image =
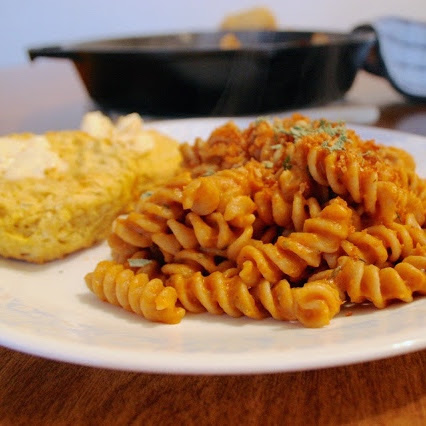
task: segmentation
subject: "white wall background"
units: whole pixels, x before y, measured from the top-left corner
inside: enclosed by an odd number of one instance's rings
[[[105,0],[0,0],[0,67],[10,67],[28,62],[26,51],[28,47],[56,44],[72,41],[114,36],[119,36],[188,30],[205,30],[216,29],[225,15],[231,13],[255,6],[267,6],[274,12],[281,27],[297,29],[304,28],[326,30],[348,31],[360,23],[370,22],[380,16],[394,15],[426,21],[426,0],[262,0]]]

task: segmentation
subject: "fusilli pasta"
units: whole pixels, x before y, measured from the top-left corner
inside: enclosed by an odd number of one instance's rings
[[[151,192],[143,194],[133,212],[116,219],[109,240],[113,261],[101,261],[93,272],[86,275],[86,284],[100,299],[134,312],[150,320],[171,323],[178,323],[187,311],[193,313],[205,312],[258,319],[269,317],[283,321],[298,321],[308,327],[323,327],[338,313],[343,302],[371,303],[379,309],[394,301],[410,302],[416,294],[426,294],[426,181],[417,175],[413,158],[403,150],[363,140],[342,123],[315,120],[296,114],[290,118],[269,120],[259,118],[242,131],[232,122],[214,130],[206,142],[198,138],[193,145],[183,144],[181,148],[183,159],[181,174]]]
[[[236,318],[242,315],[255,319],[261,319],[270,315],[277,320],[298,320],[306,326],[320,326],[328,324],[331,318],[339,312],[342,301],[339,296],[339,292],[330,280],[320,280],[308,283],[299,288],[292,288],[287,280],[282,280],[274,285],[265,280],[260,280],[257,286],[250,290],[234,270],[231,269],[223,273],[215,272],[204,278],[199,272],[186,277],[178,274],[172,276],[168,282],[177,292],[179,299],[186,310],[197,313],[207,311],[213,314],[220,314],[225,313]]]
[[[156,278],[150,280],[147,274],[141,273],[136,274],[130,269],[111,261],[104,261],[99,263],[94,271],[85,276],[87,287],[101,299],[130,311],[143,316],[147,319],[152,321],[168,323],[179,323],[186,312],[184,309],[176,306],[177,297],[176,292],[171,286],[166,287],[160,279]]]
[[[426,295],[426,255],[414,255],[407,256],[404,260],[393,267],[389,266],[381,268],[353,257],[343,256],[339,258],[337,269],[332,270],[325,274],[320,274],[324,279],[332,277],[338,289],[348,295],[350,301],[356,303],[361,303],[365,301],[370,301],[378,308],[383,308],[392,301],[398,300],[406,302],[411,302],[415,293]]]

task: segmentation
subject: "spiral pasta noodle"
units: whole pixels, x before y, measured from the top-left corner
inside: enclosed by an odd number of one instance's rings
[[[142,194],[139,202],[135,210],[131,212],[125,217],[118,217],[113,224],[112,234],[109,238],[109,242],[112,249],[113,255],[115,260],[120,261],[124,260],[119,256],[123,249],[128,253],[135,252],[139,249],[152,246],[152,234],[167,230],[167,220],[176,218],[183,212],[182,207],[182,188],[191,181],[189,173],[185,173],[173,179],[162,187],[152,192]]]
[[[194,176],[199,176],[207,172],[229,169],[241,166],[253,159],[260,162],[273,160],[277,163],[282,163],[293,150],[293,140],[292,136],[281,130],[290,129],[293,125],[306,122],[306,116],[296,115],[290,119],[281,120],[271,125],[267,120],[257,120],[244,130],[240,130],[234,123],[230,122],[214,130],[206,141],[197,138],[193,146],[184,143],[181,150],[184,158],[183,165],[190,170]]]
[[[368,227],[361,231],[352,233],[341,245],[346,254],[359,259],[369,264],[373,264],[380,267],[396,262],[400,259],[409,256],[415,247],[419,244],[426,246],[426,234],[414,220],[417,226],[393,223],[388,226],[382,225],[376,225]]]
[[[293,232],[288,237],[280,236],[275,244],[266,244],[255,240],[241,250],[237,259],[237,263],[241,268],[240,276],[248,283],[253,284],[262,277],[273,283],[285,277],[296,279],[300,278],[308,266],[316,267],[320,266],[322,253],[336,253],[342,241],[349,236],[352,212],[343,200],[336,198],[314,218],[307,219],[304,223],[303,232]]]
[[[324,142],[307,150],[306,159],[308,169],[313,179],[321,185],[328,186],[337,194],[341,196],[349,195],[355,202],[362,205],[368,213],[377,214],[382,220],[388,223],[393,221],[397,213],[401,214],[405,210],[416,212],[418,221],[424,224],[425,216],[422,211],[420,201],[407,185],[407,179],[403,179],[399,174],[395,174],[394,179],[400,178],[400,185],[390,180],[384,180],[379,168],[368,167],[366,163],[366,157],[361,158],[350,152],[345,153],[329,152],[328,148],[323,146]]]
[[[340,310],[341,301],[338,291],[330,280],[320,280],[308,283],[300,288],[292,288],[287,280],[282,280],[274,285],[263,279],[254,289],[248,288],[238,275],[234,275],[234,270],[228,270],[223,273],[215,272],[204,278],[199,272],[189,276],[173,275],[168,282],[177,292],[178,298],[187,311],[197,313],[206,311],[213,314],[226,314],[233,317],[238,317],[242,315],[255,319],[262,319],[270,315],[277,320],[286,321],[297,320],[306,326],[313,327],[319,327],[327,324]]]
[[[343,256],[339,259],[337,268],[331,272],[330,276],[334,276],[334,281],[339,289],[348,295],[350,301],[356,303],[361,303],[365,301],[371,302],[378,308],[384,308],[392,301],[398,300],[405,302],[411,302],[415,293],[426,295],[426,256],[424,255],[413,255],[407,256],[404,260],[393,267],[386,267],[382,268],[348,256]]]
[[[224,248],[230,245],[241,233],[239,229],[249,227],[255,220],[254,212],[255,204],[249,195],[261,184],[262,175],[259,167],[249,165],[243,168],[234,170],[227,170],[212,176],[190,179],[189,174],[184,174],[142,198],[135,210],[123,218],[117,218],[113,226],[113,234],[109,240],[114,253],[120,253],[122,246],[127,252],[136,251],[141,248],[151,247],[154,242],[159,246],[167,260],[171,260],[173,255],[182,249],[209,248],[213,247]],[[184,211],[190,212],[184,216]],[[116,260],[120,260],[117,254]]]
[[[289,118],[270,120],[260,118],[241,131],[232,121],[214,130],[207,140],[197,139],[193,145],[182,144],[182,173],[150,192],[143,194],[132,212],[115,220],[109,240],[113,261],[102,261],[86,277],[87,287],[102,300],[134,312],[149,320],[170,323],[178,323],[187,311],[193,313],[204,312],[256,319],[270,317],[282,321],[297,321],[308,327],[322,327],[338,314],[342,305],[347,301],[355,304],[368,302],[380,309],[395,301],[411,302],[415,296],[426,294],[426,180],[417,175],[413,158],[406,151],[364,140],[342,123],[315,120],[296,114]]]
[[[293,227],[297,231],[301,230],[306,219],[317,216],[321,209],[320,205],[317,199],[313,197],[306,199],[300,190],[293,194],[290,200],[288,200],[288,193],[283,193],[278,186],[271,188],[265,188],[258,192],[254,196],[254,200],[259,218],[267,225],[277,225],[283,227]]]
[[[176,292],[172,287],[166,287],[160,279],[154,279],[150,280],[147,275],[142,273],[136,274],[130,269],[123,268],[123,265],[110,261],[103,261],[98,264],[95,270],[85,276],[85,281],[90,290],[97,295],[100,299],[121,307],[142,316],[151,321],[170,323],[172,324],[180,322],[185,313],[185,310],[176,306],[177,297]]]

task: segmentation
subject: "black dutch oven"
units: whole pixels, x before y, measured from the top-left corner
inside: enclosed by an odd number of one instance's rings
[[[202,32],[99,40],[51,47],[33,48],[29,50],[30,59],[40,57],[67,58],[73,62],[90,96],[101,109],[107,110],[136,111],[146,114],[168,116],[244,115],[270,112],[324,104],[342,98],[351,86],[358,70],[364,66],[376,42],[376,36],[372,28],[362,28],[350,33],[321,33],[319,38],[315,31],[286,31],[234,32],[241,46],[235,48],[221,48],[221,41],[226,32]]]

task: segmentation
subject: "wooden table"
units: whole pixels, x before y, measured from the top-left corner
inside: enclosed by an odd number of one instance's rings
[[[114,371],[69,364],[43,359],[0,347],[0,425],[111,424],[256,424],[321,425],[347,424],[366,425],[426,425],[426,350],[388,359],[354,365],[303,372],[238,376],[192,376],[148,374]],[[0,134],[25,130],[37,132],[53,129],[77,127],[84,112],[93,108],[71,65],[66,62],[46,60],[35,64],[8,70],[0,70]],[[426,135],[426,105],[409,105],[385,81],[361,72],[343,105],[376,105],[380,114],[374,125]]]

